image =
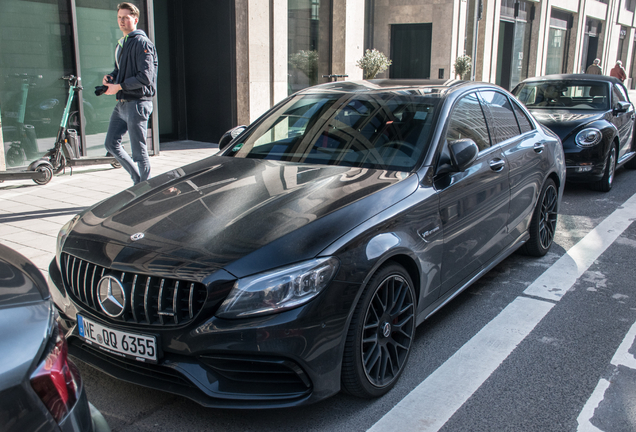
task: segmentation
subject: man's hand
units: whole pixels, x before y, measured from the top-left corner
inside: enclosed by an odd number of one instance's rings
[[[105,83],[104,86],[105,84],[108,88],[108,90],[104,93],[107,95],[116,95],[122,88],[120,84],[113,84]]]

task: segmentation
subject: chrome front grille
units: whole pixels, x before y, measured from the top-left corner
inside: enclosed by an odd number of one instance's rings
[[[105,316],[99,304],[98,285],[102,277],[109,275],[119,280],[125,289],[127,301],[122,315],[114,320],[147,325],[166,326],[186,323],[194,318],[202,308],[207,298],[206,286],[201,283],[118,271],[99,266],[73,256],[62,253],[62,274],[67,291],[80,303],[99,314]]]

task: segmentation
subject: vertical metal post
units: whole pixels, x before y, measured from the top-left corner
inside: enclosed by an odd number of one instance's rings
[[[159,133],[159,121],[158,106],[157,93],[153,98],[153,111],[151,117],[151,126],[150,130],[151,134],[151,144],[152,154],[156,156],[160,154]],[[154,4],[152,0],[146,0],[146,9],[148,32],[148,38],[155,44]]]
[[[476,64],[477,66],[476,58],[477,54],[478,32],[478,26],[480,7],[481,0],[474,0],[474,13],[473,36],[472,59],[471,76],[471,80],[475,82],[476,76]]]
[[[76,1],[74,0],[69,0],[69,4],[71,13],[71,19],[73,43],[74,61],[76,74],[78,78],[78,85],[82,87],[79,44],[77,20]],[[87,144],[86,140],[84,119],[83,92],[80,87],[77,91],[78,114],[79,132],[82,145],[81,148],[81,156],[87,156]]]

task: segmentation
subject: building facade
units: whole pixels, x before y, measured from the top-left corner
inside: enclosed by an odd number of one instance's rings
[[[459,56],[470,55],[473,69],[467,78],[496,83],[509,90],[526,77],[555,73],[581,73],[598,57],[605,75],[620,59],[627,70],[626,84],[632,89],[636,70],[634,0],[211,0],[132,0],[143,11],[139,25],[156,44],[159,55],[159,82],[155,110],[150,123],[151,153],[159,152],[161,142],[176,140],[217,141],[224,131],[235,125],[249,123],[279,101],[299,89],[336,79],[362,79],[364,72],[355,65],[367,49],[377,48],[392,60],[392,66],[378,77],[456,79],[453,66]],[[70,73],[81,77],[84,87],[71,104],[69,126],[78,130],[84,155],[103,155],[103,140],[115,99],[94,94],[94,86],[100,85],[102,76],[113,69],[115,43],[121,35],[116,20],[117,0],[1,0],[0,5],[0,136],[5,151],[0,153],[0,169],[23,166],[53,145],[67,99],[66,82],[59,78]]]

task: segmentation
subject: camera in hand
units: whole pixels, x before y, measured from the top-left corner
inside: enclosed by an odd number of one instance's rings
[[[100,86],[96,86],[95,89],[95,94],[96,96],[100,96],[105,93],[108,89],[108,86],[104,85]],[[112,78],[109,74],[106,79],[107,79],[107,82],[112,84],[113,82]]]

